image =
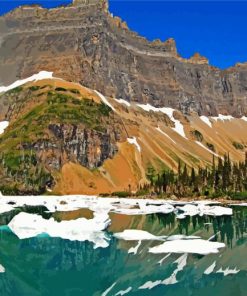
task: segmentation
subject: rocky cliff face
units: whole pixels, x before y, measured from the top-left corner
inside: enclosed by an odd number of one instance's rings
[[[21,78],[27,77],[42,70],[53,71],[55,76],[80,83],[93,89],[97,89],[107,96],[125,99],[132,102],[149,103],[157,107],[163,106],[170,107],[180,110],[185,114],[195,112],[201,115],[231,114],[237,117],[247,114],[247,64],[239,64],[229,69],[222,71],[209,65],[207,59],[198,54],[187,60],[180,57],[177,52],[174,39],[170,39],[165,42],[158,41],[149,42],[128,29],[126,24],[116,17],[112,17],[108,11],[107,1],[99,0],[75,0],[71,6],[48,10],[37,6],[19,8],[0,18],[0,85],[7,84]]]

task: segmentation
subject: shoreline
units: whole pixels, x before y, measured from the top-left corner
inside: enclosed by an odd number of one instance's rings
[[[10,198],[8,199],[15,198],[40,198],[40,197],[49,199],[50,198],[57,198],[61,199],[63,197],[70,197],[93,198],[98,198],[104,200],[112,199],[121,200],[144,200],[151,201],[157,203],[159,203],[159,201],[163,203],[167,200],[167,203],[174,203],[178,204],[204,202],[208,204],[212,204],[233,205],[242,205],[242,204],[247,206],[247,198],[246,200],[242,200],[222,198],[218,198],[212,199],[203,197],[193,198],[186,197],[176,198],[178,197],[162,198],[154,197],[146,195],[142,196],[128,196],[124,197],[114,196],[87,195],[82,194],[54,195],[50,193],[46,195],[12,195],[14,196],[2,195],[0,191],[0,199],[3,198]]]

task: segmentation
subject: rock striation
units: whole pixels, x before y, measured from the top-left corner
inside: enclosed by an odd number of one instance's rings
[[[184,59],[178,55],[175,42],[172,38],[162,43],[159,39],[151,42],[128,29],[127,24],[117,17],[113,17],[108,10],[108,0],[74,0],[71,5],[48,10],[38,6],[28,6],[20,7],[0,18],[0,85],[6,85],[18,79],[27,77],[42,70],[53,71],[55,76],[71,81],[78,82],[92,89],[97,89],[105,95],[134,102],[149,103],[156,107],[171,107],[179,110],[186,114],[193,112],[203,115],[229,114],[239,117],[247,114],[247,64],[239,64],[224,71],[209,65],[207,59],[196,54],[189,59]]]

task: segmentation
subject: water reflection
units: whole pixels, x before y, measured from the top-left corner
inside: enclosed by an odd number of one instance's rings
[[[100,248],[94,249],[93,243],[63,240],[59,238],[51,238],[43,236],[29,239],[20,240],[4,226],[20,211],[24,211],[41,214],[44,218],[49,219],[53,214],[47,212],[45,207],[25,207],[0,215],[0,222],[3,226],[0,231],[0,263],[5,267],[6,272],[0,275],[0,295],[7,296],[19,295],[24,296],[70,295],[97,296],[116,282],[114,288],[108,295],[116,295],[118,291],[133,287],[128,295],[166,295],[170,296],[205,295],[216,295],[223,296],[229,295],[244,296],[246,291],[247,264],[246,260],[247,252],[247,209],[243,207],[234,207],[233,216],[221,217],[199,216],[187,217],[183,219],[177,219],[174,213],[168,215],[158,214],[135,216],[129,216],[110,213],[112,223],[107,232],[111,239],[109,247],[104,249]],[[112,232],[121,231],[125,229],[140,229],[148,231],[156,235],[171,235],[176,234],[197,235],[205,239],[211,238],[225,243],[227,247],[215,255],[203,256],[189,255],[185,267],[177,275],[178,284],[166,286],[160,285],[152,289],[139,290],[140,286],[149,281],[163,280],[170,277],[177,267],[176,261],[182,254],[171,254],[160,266],[159,262],[165,255],[156,255],[148,253],[148,248],[152,245],[160,242],[142,242],[137,255],[128,254],[128,249],[137,243],[120,241],[111,236]],[[221,273],[214,272],[208,276],[203,273],[215,260],[217,264],[216,272],[220,267],[236,267],[241,270],[238,274],[226,277]],[[76,211],[76,215],[85,215],[85,212]],[[72,213],[66,215],[67,220],[71,218]],[[59,219],[63,217],[60,212]]]

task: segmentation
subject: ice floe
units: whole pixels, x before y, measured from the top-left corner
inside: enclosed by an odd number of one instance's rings
[[[198,215],[202,216],[204,215],[215,216],[232,215],[233,211],[231,208],[219,206],[211,206],[203,204],[194,205],[192,204],[187,204],[183,206],[179,206],[178,205],[177,210],[184,212],[179,216],[179,213],[177,217],[182,218],[185,216],[191,216]]]
[[[49,79],[53,78],[53,72],[44,71],[40,71],[40,72],[29,77],[25,79],[15,81],[15,82],[8,86],[0,86],[0,93],[5,92],[20,86],[25,84],[29,82],[41,80],[45,79]]]
[[[100,98],[103,102],[105,104],[109,107],[114,111],[117,111],[115,109],[110,103],[105,96],[96,90],[93,91],[100,97]]]
[[[9,123],[8,121],[4,121],[0,122],[0,135],[4,133],[4,130],[8,127]]]
[[[100,247],[104,248],[109,246],[108,238],[104,232],[103,232],[110,223],[110,220],[107,213],[96,213],[93,219],[80,218],[75,220],[64,221],[58,222],[51,218],[49,220],[42,218],[42,216],[36,214],[32,214],[21,212],[12,219],[8,225],[12,232],[16,234],[19,239],[24,239],[34,237],[43,233],[47,234],[51,237],[59,237],[64,239],[82,241],[89,241],[94,243],[95,248]]]
[[[149,250],[150,253],[158,254],[165,253],[190,253],[203,255],[207,255],[213,253],[218,253],[220,248],[224,248],[225,244],[223,243],[213,242],[201,239],[178,239],[176,240],[172,240],[166,241],[158,246],[152,247]]]
[[[187,216],[196,214],[201,215],[210,215],[215,216],[228,215],[232,215],[232,210],[231,208],[219,206],[217,202],[205,201],[183,202],[168,200],[139,199],[125,198],[102,198],[95,196],[72,195],[66,196],[0,196],[0,205],[1,213],[8,212],[14,209],[25,205],[30,206],[45,206],[49,212],[64,211],[71,211],[84,208],[88,208],[95,213],[101,214],[103,212],[108,213],[112,212],[125,215],[141,215],[159,213],[168,214],[174,212],[177,216],[182,215]]]
[[[200,119],[206,124],[210,127],[212,128],[212,124],[209,118],[210,117],[204,116],[200,116]]]
[[[128,143],[129,143],[136,146],[137,150],[140,152],[141,152],[141,148],[137,141],[136,137],[131,137],[133,138],[127,138]]]
[[[184,128],[182,124],[179,120],[175,119],[173,115],[174,111],[176,111],[175,109],[167,107],[157,108],[149,104],[143,105],[145,104],[137,104],[137,106],[148,112],[150,111],[157,112],[161,112],[165,114],[174,122],[175,126],[174,128],[171,128],[181,136],[186,139],[187,139],[186,134],[185,136]]]
[[[114,235],[116,238],[125,240],[130,241],[134,241],[151,240],[156,240],[161,241],[168,237],[164,236],[156,236],[146,231],[142,230],[129,229],[125,229],[124,231],[119,233],[115,233]]]

